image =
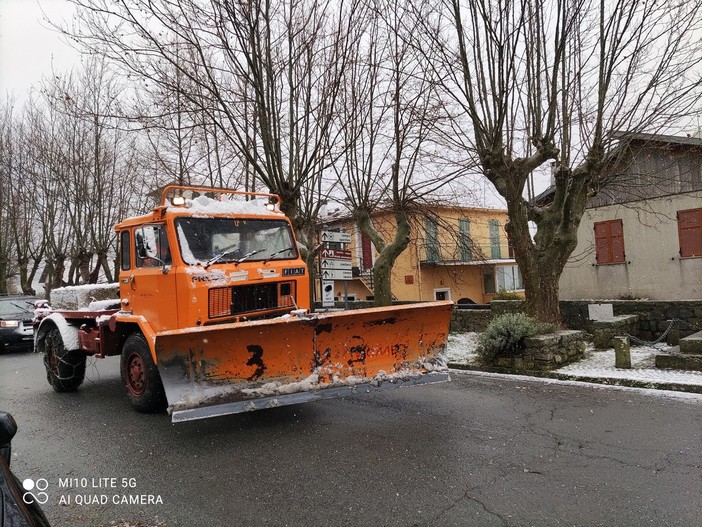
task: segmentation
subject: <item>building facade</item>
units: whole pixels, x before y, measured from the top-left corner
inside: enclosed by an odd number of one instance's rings
[[[398,258],[392,271],[392,292],[395,300],[406,301],[451,300],[461,303],[487,303],[499,291],[523,291],[521,275],[515,261],[511,258],[504,226],[507,220],[506,210],[435,206],[411,216],[411,230],[409,246]],[[350,300],[369,300],[373,298],[372,270],[377,254],[369,239],[361,233],[350,218],[327,221],[321,228],[351,234],[351,241],[346,249],[352,252],[352,280],[334,282],[334,298],[341,300],[346,296]],[[380,211],[372,216],[373,225],[389,241],[393,238],[396,230],[393,213]]]
[[[695,138],[637,134],[621,147],[609,184],[590,200],[578,230],[578,245],[565,268],[560,281],[560,295],[562,299],[615,299],[646,298],[658,300],[689,299],[702,299],[702,140]]]

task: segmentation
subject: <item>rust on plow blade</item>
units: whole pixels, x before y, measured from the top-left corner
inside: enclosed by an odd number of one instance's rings
[[[447,381],[448,375],[444,354],[453,304],[449,301],[283,317],[275,319],[225,324],[157,333],[155,342],[158,367],[166,393],[173,422],[211,417],[340,396],[355,392],[426,383]]]

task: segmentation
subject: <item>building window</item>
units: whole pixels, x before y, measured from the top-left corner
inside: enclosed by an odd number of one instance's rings
[[[500,224],[498,220],[493,219],[489,221],[489,231],[491,251],[491,259],[501,259],[500,234]]]
[[[433,219],[427,218],[425,222],[426,238],[426,256],[428,262],[440,262],[440,252],[438,236],[438,228],[437,223]]]
[[[702,257],[702,208],[678,211],[677,215],[680,251],[680,257]]]
[[[434,298],[436,301],[440,301],[451,300],[450,289],[446,288],[441,288],[443,289],[435,289],[434,292]]]
[[[467,262],[472,260],[472,241],[470,235],[470,221],[467,219],[459,219],[459,226],[458,241],[460,257],[460,261]]]
[[[599,222],[594,223],[596,258],[597,264],[601,265],[606,264],[617,264],[625,262],[624,242],[623,233],[623,225],[621,219]]]
[[[497,292],[496,288],[495,271],[494,267],[484,267],[483,270],[483,278],[484,294],[492,294]]]
[[[504,266],[483,267],[484,294],[491,294],[504,291],[519,291],[524,289],[521,273],[517,265],[510,265]]]
[[[495,270],[497,291],[515,291],[524,289],[521,273],[517,265],[513,265],[509,266],[498,266]]]

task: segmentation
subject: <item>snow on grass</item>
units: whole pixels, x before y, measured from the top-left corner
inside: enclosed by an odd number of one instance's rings
[[[631,348],[631,369],[625,369],[615,368],[615,354],[613,349],[602,350],[586,349],[584,359],[560,368],[557,372],[579,377],[601,377],[648,382],[697,385],[702,386],[702,372],[682,370],[659,369],[655,367],[655,355],[672,351],[671,347],[656,348],[645,346],[636,346]]]
[[[473,364],[477,364],[478,360],[477,349],[479,334],[472,332],[467,333],[455,333],[449,334],[448,339],[446,356],[448,360],[449,364],[460,364],[464,365]]]
[[[674,352],[676,348],[668,346],[663,346],[656,348],[644,346],[631,346],[631,369],[621,369],[615,368],[615,357],[613,349],[601,350],[595,350],[591,347],[586,349],[584,358],[578,361],[562,367],[553,371],[574,377],[619,379],[645,382],[696,385],[702,386],[702,372],[679,370],[659,369],[655,367],[655,355]],[[447,347],[447,356],[449,365],[464,365],[479,366],[477,351],[479,333],[455,333],[449,335]]]

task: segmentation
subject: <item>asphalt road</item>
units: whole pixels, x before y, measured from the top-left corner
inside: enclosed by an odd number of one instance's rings
[[[117,358],[107,359],[87,368],[89,380],[74,394],[55,394],[47,384],[40,356],[32,354],[0,355],[0,408],[12,412],[21,428],[13,445],[13,468],[19,477],[47,481],[45,512],[55,526],[157,525],[162,526],[498,526],[698,526],[702,524],[702,395],[680,394],[457,372],[450,383],[389,391],[174,425],[163,415],[142,415],[131,411],[120,384]]]

